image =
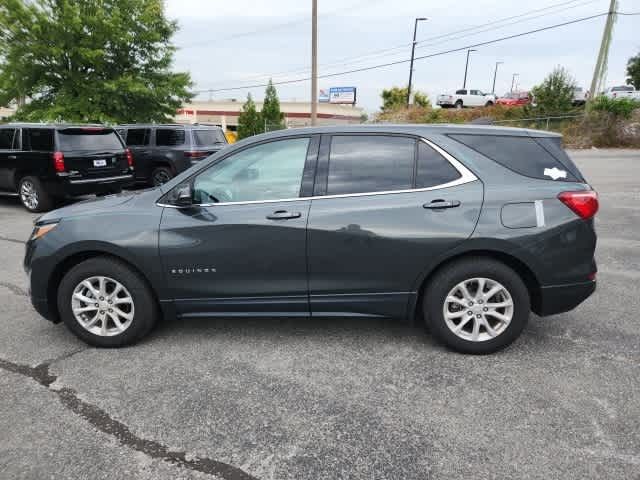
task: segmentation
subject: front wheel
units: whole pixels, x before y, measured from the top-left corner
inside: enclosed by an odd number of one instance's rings
[[[141,276],[125,264],[117,260],[104,257],[97,257],[85,261],[72,268],[63,278],[59,287],[57,299],[60,316],[69,329],[83,341],[97,347],[117,347],[135,343],[145,336],[155,324],[159,312],[151,290]]]
[[[518,274],[503,263],[487,258],[478,257],[461,260],[450,265],[437,273],[430,282],[425,293],[423,306],[426,322],[431,332],[448,347],[459,352],[475,354],[486,354],[495,352],[511,344],[520,334],[526,325],[530,311],[530,300],[527,288]]]
[[[490,107],[494,105],[495,104],[491,101],[487,101],[485,105],[485,107]]]

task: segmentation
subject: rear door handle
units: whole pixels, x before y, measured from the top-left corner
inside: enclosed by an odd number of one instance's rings
[[[436,210],[440,209],[453,208],[460,206],[461,202],[457,200],[447,201],[440,199],[438,199],[423,205],[423,208]]]
[[[284,210],[278,210],[267,216],[266,218],[272,220],[276,220],[289,219],[300,218],[302,213],[298,212],[291,212]]]
[[[9,155],[8,158],[10,160],[15,160],[18,158],[14,155]]]

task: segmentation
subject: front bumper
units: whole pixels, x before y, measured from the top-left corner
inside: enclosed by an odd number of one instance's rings
[[[569,311],[575,308],[590,296],[596,289],[596,280],[586,282],[555,286],[541,287],[539,304],[534,312],[540,316],[545,316],[557,314]]]

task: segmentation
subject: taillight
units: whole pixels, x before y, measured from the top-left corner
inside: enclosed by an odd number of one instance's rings
[[[129,148],[125,149],[125,152],[129,168],[134,166],[134,162],[133,155]]]
[[[209,154],[208,153],[203,151],[185,151],[183,155],[187,158],[201,158],[205,157]]]
[[[580,217],[584,219],[590,219],[597,213],[599,206],[598,197],[595,191],[588,190],[586,191],[570,191],[562,192],[558,195],[558,199],[562,201],[566,205],[575,213]]]
[[[60,173],[65,172],[65,168],[64,157],[63,153],[59,151],[57,151],[53,153],[53,160],[55,172]]]

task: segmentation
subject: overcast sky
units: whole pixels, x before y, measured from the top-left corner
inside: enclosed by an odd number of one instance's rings
[[[454,2],[418,0],[319,0],[319,75],[409,58],[414,17],[429,17],[428,21],[419,23],[416,56],[457,48],[605,12],[610,0],[545,0],[538,2],[503,0],[458,0]],[[235,87],[263,83],[272,75],[275,81],[302,78],[309,76],[311,47],[310,0],[166,0],[168,17],[179,20],[180,30],[174,38],[177,49],[175,70],[189,71],[198,89]],[[502,61],[498,71],[496,93],[501,94],[509,90],[513,73],[519,73],[519,87],[526,90],[541,81],[556,65],[564,65],[582,86],[588,89],[606,17],[602,16],[587,21],[478,48],[471,54],[467,86],[490,92],[495,62]],[[409,64],[401,64],[390,67],[319,80],[319,87],[354,86],[358,88],[358,104],[369,111],[375,111],[381,105],[380,94],[384,87],[407,85]],[[434,97],[439,93],[462,87],[466,53],[462,51],[415,62],[414,87]],[[607,85],[624,84],[626,59],[640,51],[640,16],[619,16],[615,27],[609,62]],[[310,100],[310,85],[308,82],[277,86],[281,100]],[[263,99],[263,87],[211,93],[213,99],[245,98],[249,90],[256,99]],[[618,10],[624,12],[640,12],[640,0],[620,0]],[[514,16],[511,20],[477,29],[451,33]],[[395,47],[399,48],[389,52],[371,53]],[[517,16],[533,10],[540,10],[525,16]]]

